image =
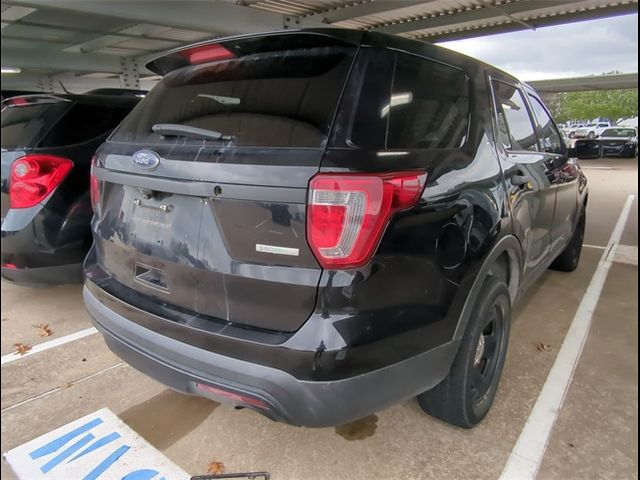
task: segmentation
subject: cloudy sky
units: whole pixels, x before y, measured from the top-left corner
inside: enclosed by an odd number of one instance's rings
[[[482,60],[498,67],[524,80],[580,76],[603,73],[615,70],[627,73],[638,72],[638,14],[551,27],[541,28],[535,31],[525,31],[451,42],[442,43],[441,45]]]

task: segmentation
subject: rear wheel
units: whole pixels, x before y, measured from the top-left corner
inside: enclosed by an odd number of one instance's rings
[[[442,382],[432,389],[418,396],[418,402],[425,412],[446,422],[464,428],[471,428],[480,422],[488,412],[494,400],[506,355],[509,333],[511,309],[508,287],[504,282],[493,277],[489,277],[482,288],[449,375]]]
[[[555,270],[569,272],[574,271],[578,266],[580,259],[585,230],[586,220],[586,214],[584,208],[583,208],[574,232],[572,237],[564,251],[554,260],[550,267]]]

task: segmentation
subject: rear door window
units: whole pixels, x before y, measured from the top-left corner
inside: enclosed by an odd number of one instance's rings
[[[182,67],[167,74],[164,78],[133,111],[111,137],[112,141],[152,144],[175,142],[202,144],[217,141],[185,137],[164,137],[151,131],[154,124],[175,124],[215,131],[231,137],[230,146],[287,147],[319,147],[325,143],[356,49],[352,46],[334,45],[330,46],[295,48],[255,53],[212,63]]]
[[[81,103],[77,102],[64,115],[37,146],[49,148],[72,145],[87,142],[105,135],[112,131],[123,119],[132,108],[121,105],[101,105]]]
[[[560,154],[564,153],[565,147],[560,135],[546,109],[540,100],[530,95],[529,98],[539,126],[539,138],[543,151],[550,153]]]
[[[391,95],[387,104],[382,109],[380,116],[388,116],[387,148],[409,148],[442,149],[460,148],[466,139],[469,122],[469,84],[467,74],[456,68],[409,54],[398,53]]]
[[[515,151],[538,151],[538,141],[531,118],[522,93],[518,88],[509,84],[499,81],[493,80],[493,86],[496,102],[497,113],[498,131],[499,136],[506,150]]]
[[[1,115],[1,145],[3,150],[13,150],[31,148],[43,137],[55,122],[69,107],[70,103],[63,100],[57,101],[53,100],[36,103],[21,102],[19,97],[18,99],[10,99],[3,105]]]

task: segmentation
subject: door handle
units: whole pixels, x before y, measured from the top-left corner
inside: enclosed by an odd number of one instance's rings
[[[513,175],[510,180],[513,186],[522,187],[532,182],[532,180],[530,176],[526,175]]]

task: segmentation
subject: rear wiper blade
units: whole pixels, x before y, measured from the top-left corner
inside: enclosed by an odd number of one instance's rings
[[[199,128],[180,124],[154,124],[152,127],[152,131],[163,136],[180,136],[216,140],[229,141],[233,139],[233,136],[223,134],[217,131]]]

